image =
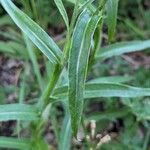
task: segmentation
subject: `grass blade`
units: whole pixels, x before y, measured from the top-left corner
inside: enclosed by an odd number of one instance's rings
[[[87,116],[87,120],[90,120],[88,121],[93,120],[98,121],[103,120],[107,120],[105,119],[109,120],[113,120],[117,118],[121,118],[129,114],[131,111],[128,107],[123,107],[125,108],[119,108],[117,111],[116,109],[104,111],[105,112],[100,112],[91,114],[88,118]]]
[[[109,41],[112,41],[113,40],[116,28],[117,16],[118,8],[118,4],[119,0],[108,0],[106,6],[107,15],[107,19],[108,33]]]
[[[32,46],[32,44],[26,35],[24,33],[25,44],[26,42],[27,49],[30,59],[31,59],[34,71],[37,78],[37,80],[39,84],[41,91],[43,91],[43,83],[39,68],[36,56]]]
[[[1,26],[8,25],[12,25],[13,24],[8,15],[3,15],[5,16],[1,16],[0,25]]]
[[[5,42],[0,41],[0,52],[10,53],[11,54],[15,53],[11,47],[10,44],[9,44]]]
[[[71,142],[71,122],[70,117],[67,113],[64,119],[63,124],[63,125],[60,136],[59,146],[59,150],[70,150]]]
[[[80,12],[81,12],[86,8],[88,7],[88,9],[90,5],[92,7],[91,3],[92,4],[95,0],[87,0],[87,1],[83,3],[83,4],[80,8]],[[94,11],[94,8],[93,9]]]
[[[60,132],[59,139],[58,150],[70,150],[71,148],[71,138],[72,140],[71,131],[71,120],[69,110],[69,105],[67,101],[66,102],[62,102],[62,104],[64,108],[65,113],[62,127]]]
[[[86,95],[85,93],[86,97],[85,98],[103,97],[135,97],[146,96],[150,96],[150,89],[148,88],[139,88],[125,85],[121,84],[106,84],[102,85],[98,84],[87,84],[86,89]]]
[[[80,76],[79,72],[81,68],[79,67],[80,55],[82,48],[82,43],[84,36],[85,29],[88,21],[89,21],[90,17],[90,16],[89,12],[85,11],[79,16],[79,17],[74,31],[72,43],[72,47],[70,51],[69,62],[69,104],[71,116],[71,122],[73,134],[76,135],[81,117],[82,110],[81,106],[83,102],[83,83],[79,82],[81,79],[78,77]]]
[[[86,8],[93,12],[96,10],[95,6],[89,3],[92,3],[92,0],[79,0],[80,11],[81,10],[86,7],[84,6],[87,6]],[[76,0],[66,0],[69,2],[73,4],[77,3],[76,2]],[[88,5],[88,4],[89,4],[90,5]]]
[[[17,25],[32,41],[48,58],[51,62],[56,63],[60,63],[61,59],[62,59],[63,55],[60,49],[59,48],[50,36],[37,24],[24,13],[15,6],[11,1],[12,0],[4,0],[6,1],[0,0],[1,3],[4,8],[13,20]]]
[[[54,0],[55,3],[59,11],[63,18],[66,25],[68,32],[69,30],[69,21],[68,16],[63,4],[62,0]]]
[[[89,83],[121,83],[129,81],[133,79],[132,77],[128,76],[113,76],[111,77],[102,77],[90,80],[90,81],[87,82]]]
[[[30,142],[27,140],[18,139],[14,138],[2,137],[0,137],[0,148],[9,148],[13,149],[11,148],[18,150],[30,150]]]
[[[16,57],[17,59],[17,57],[25,59],[28,59],[28,55],[24,46],[24,45],[21,44],[13,41],[6,42],[0,41],[0,52],[2,52],[11,57]]]
[[[19,43],[17,44],[22,44],[23,45],[24,44],[21,34],[13,29],[9,28],[9,29],[6,30],[8,31],[1,31],[0,29],[0,36],[4,36],[2,37],[7,38],[10,40],[11,40],[11,43],[13,41]],[[13,20],[9,17],[9,15],[6,15],[11,19],[9,20]],[[13,21],[11,22],[15,23]]]
[[[91,44],[94,32],[101,17],[98,15],[93,15],[89,21],[90,14],[88,11],[84,11],[80,16],[77,23],[74,33],[73,37],[72,48],[70,52],[69,65],[69,100],[70,106],[71,118],[72,128],[74,136],[77,134],[78,127],[80,123],[83,107],[84,87],[84,85],[86,77],[88,62]],[[86,25],[87,23],[87,27]]]
[[[143,88],[130,86],[122,84],[114,83],[87,83],[85,87],[85,94],[84,98],[90,98],[107,97],[137,97],[150,96],[150,88]],[[68,92],[68,88],[67,86],[63,86],[56,89],[55,90],[53,94],[54,97],[57,97],[61,99],[66,98],[67,92]]]
[[[128,28],[138,36],[139,38],[144,39],[146,38],[145,33],[143,31],[142,32],[140,28],[138,28],[138,27],[134,22],[129,19],[126,19],[124,22],[127,27]]]
[[[33,106],[28,105],[24,104],[9,104],[5,105],[0,105],[0,121],[18,120],[23,121],[28,121],[37,120],[39,116],[37,115],[39,115],[37,109]]]
[[[114,56],[118,56],[123,54],[125,53],[129,53],[133,52],[140,51],[150,48],[150,40],[147,40],[143,41],[136,41],[126,42],[122,42],[110,45],[102,48],[101,51],[100,50],[96,56],[96,59],[106,59]]]

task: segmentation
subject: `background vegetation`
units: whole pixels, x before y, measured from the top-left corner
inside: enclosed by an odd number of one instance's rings
[[[82,9],[76,15],[74,8],[76,6],[74,0],[64,0],[61,6],[61,0],[14,0],[13,3],[33,20],[38,24],[35,24],[18,13],[9,4],[10,0],[0,0],[1,5],[0,10],[0,149],[42,150],[55,149],[63,150],[76,149],[83,149],[120,150],[150,150],[150,125],[149,121],[150,117],[150,60],[150,4],[149,0],[108,0],[108,2],[95,0],[93,3],[89,0],[89,4],[84,5],[85,9],[92,10],[101,6],[94,14],[99,17],[100,21],[97,19],[94,23],[94,19],[89,21],[89,29],[85,35],[85,47],[88,47],[87,43],[91,44],[91,49],[86,80],[86,88],[87,94],[83,104],[75,104],[71,101],[75,99],[75,93],[69,95],[70,104],[66,98],[66,90],[64,86],[69,85],[71,90],[72,80],[76,78],[72,68],[68,72],[68,66],[76,68],[76,46],[80,46],[82,39],[76,33],[82,32],[82,28],[78,29],[79,24],[84,14]],[[57,50],[57,44],[60,49],[64,49],[63,53],[66,53],[66,61],[63,69],[57,64],[57,60],[61,62],[62,51]],[[35,25],[39,24],[55,42],[48,43],[48,37]],[[50,81],[57,85],[47,93],[47,86]],[[79,62],[80,68],[84,65],[84,60],[87,53],[84,53]],[[50,49],[54,50],[51,56],[43,47],[46,46]],[[73,40],[72,47],[67,48],[71,40]],[[89,34],[96,29],[93,37]],[[81,0],[79,6],[85,2]],[[83,108],[83,114],[79,113]],[[71,53],[67,54],[67,49]],[[78,76],[83,75],[78,72]],[[77,109],[73,106],[78,105]],[[67,22],[73,22],[71,25]],[[70,122],[70,113],[72,120]],[[79,127],[78,135],[76,134]]]

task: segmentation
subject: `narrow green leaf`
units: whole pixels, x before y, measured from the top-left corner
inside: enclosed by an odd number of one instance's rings
[[[12,41],[5,42],[7,41],[3,42],[5,41],[0,41],[0,52],[2,52],[7,55],[16,57],[19,56],[22,58],[28,58],[27,52],[25,50],[24,44],[23,46],[22,44]]]
[[[71,134],[72,136],[71,131],[71,120],[69,110],[69,105],[68,101],[63,101],[62,103],[64,110],[65,113],[62,127],[60,132],[58,146],[58,150],[70,150],[71,148],[71,141],[72,137]]]
[[[79,0],[79,5],[81,9],[79,10],[81,10],[86,6],[87,6],[87,4],[89,4],[91,5],[88,5],[88,7],[87,8],[93,12],[97,9],[93,6],[95,5],[93,5],[89,3],[92,3],[92,0]],[[66,0],[69,2],[75,4],[76,2],[76,0]]]
[[[27,36],[24,34],[24,37],[27,49],[30,59],[31,59],[34,71],[37,78],[37,80],[39,84],[41,91],[43,91],[43,83],[42,78],[40,72],[40,71],[37,60],[34,50],[32,44]]]
[[[25,121],[29,121],[36,120],[40,117],[39,116],[37,109],[33,106],[28,105],[24,104],[8,104],[6,105],[0,105],[0,121],[18,120]]]
[[[1,3],[4,8],[13,20],[17,25],[32,41],[48,58],[51,62],[56,63],[60,63],[61,59],[62,59],[63,55],[60,49],[59,48],[50,36],[37,24],[24,13],[15,6],[11,1],[12,0],[0,0]]]
[[[30,142],[28,140],[22,139],[11,138],[5,137],[0,137],[0,148],[6,148],[20,150],[30,150]]]
[[[87,83],[85,87],[85,94],[84,98],[90,98],[107,97],[137,97],[150,96],[150,88],[143,88],[130,86],[122,84],[114,83],[97,83],[99,84],[93,83]],[[66,86],[62,86],[64,87],[60,87],[54,90],[53,96],[61,99],[66,98],[67,93],[68,91],[68,87]]]
[[[25,59],[28,59],[28,54],[24,45],[16,42],[10,41],[7,43],[14,52],[12,56]]]
[[[114,38],[114,36],[116,28],[117,16],[118,8],[118,4],[119,0],[108,0],[106,6],[107,15],[107,19],[108,33],[109,41],[112,41]]]
[[[69,62],[69,104],[71,116],[71,122],[73,134],[76,135],[80,121],[82,112],[83,100],[83,93],[84,85],[83,76],[81,79],[81,71],[85,72],[84,71],[86,70],[81,69],[85,66],[81,67],[80,64],[82,47],[83,37],[84,39],[84,34],[86,27],[87,24],[90,18],[90,14],[88,11],[84,11],[79,17],[73,34],[72,45],[72,47],[70,51]]]
[[[120,109],[116,110],[118,109],[103,111],[105,112],[100,112],[92,114],[86,118],[88,119],[86,120],[90,120],[88,121],[93,120],[98,121],[103,120],[107,120],[105,119],[109,120],[113,120],[117,118],[121,118],[129,114],[131,111],[129,108],[125,107]]]
[[[90,5],[91,10],[95,11],[93,10],[95,10],[94,7],[93,8],[91,4],[96,0],[87,0],[87,2],[86,0],[80,8],[80,12],[84,10],[84,9],[88,7],[88,9]]]
[[[136,41],[126,42],[122,42],[110,45],[107,46],[102,48],[98,53],[96,56],[96,59],[106,59],[114,56],[118,56],[123,54],[125,53],[129,53],[133,52],[140,51],[150,48],[150,40],[147,40],[143,41]]]
[[[90,80],[90,81],[87,82],[89,83],[121,83],[129,81],[133,79],[132,77],[128,76],[112,76],[110,77],[102,77]]]
[[[26,77],[27,73],[27,64],[25,67],[25,71],[23,72],[22,79],[20,82],[19,94],[18,98],[18,102],[21,104],[23,104],[26,96],[26,81],[27,75]]]
[[[22,44],[23,45],[24,44],[23,41],[21,34],[12,28],[9,28],[5,31],[1,31],[0,29],[0,36],[2,36],[7,39],[8,37],[9,41],[7,42],[10,42],[10,40],[19,43],[17,44]],[[6,15],[11,19],[9,20],[13,20],[8,16],[10,15]]]
[[[63,18],[67,28],[68,31],[69,29],[69,21],[68,16],[63,4],[62,0],[54,0],[54,1],[56,5],[59,10],[59,11]]]
[[[67,113],[64,119],[62,128],[60,136],[59,145],[59,150],[70,150],[71,142],[71,122],[70,117]]]
[[[150,89],[148,88],[139,88],[125,85],[121,84],[105,84],[102,86],[99,84],[87,84],[86,89],[86,94],[85,94],[87,98],[102,97],[135,97],[146,96],[150,96]]]
[[[11,47],[8,43],[0,41],[0,52],[10,53],[14,53],[13,49]]]
[[[5,16],[1,16],[0,25],[1,26],[8,25],[12,25],[13,23],[10,19],[8,15],[3,15]]]
[[[71,116],[72,129],[74,134],[74,137],[77,133],[78,127],[80,123],[80,122],[83,109],[84,86],[86,75],[88,63],[89,56],[91,44],[94,32],[101,17],[99,15],[95,15],[90,18],[90,14],[88,11],[84,11],[80,16],[77,23],[76,27],[74,31],[73,37],[72,46],[70,53],[69,64],[69,100]]]
[[[132,31],[138,36],[142,39],[144,39],[146,37],[144,32],[139,28],[138,27],[137,23],[136,25],[134,21],[127,19],[123,22],[125,22],[125,24],[127,27],[128,28]]]

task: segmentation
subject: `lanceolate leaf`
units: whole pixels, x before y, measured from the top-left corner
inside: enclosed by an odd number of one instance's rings
[[[0,121],[16,120],[20,120],[27,121],[37,120],[39,117],[39,115],[37,109],[33,106],[28,105],[24,104],[8,104],[6,105],[0,105]]]
[[[92,16],[90,20],[89,19],[90,14],[89,13],[88,11],[84,11],[79,18],[74,32],[72,44],[72,48],[70,52],[69,67],[69,98],[71,117],[72,127],[74,135],[76,135],[81,118],[83,107],[84,88],[84,84],[86,77],[87,68],[88,64],[88,60],[90,51],[91,43],[95,29],[101,17],[98,15],[96,15]]]
[[[55,63],[59,63],[61,60],[63,56],[63,55],[61,51],[54,41],[48,35],[41,27],[32,20],[24,13],[15,6],[11,1],[12,0],[0,0],[1,3],[4,8],[11,17],[13,20],[17,25],[32,41],[48,58],[51,62]]]
[[[9,148],[17,150],[30,150],[30,142],[27,140],[22,140],[14,138],[2,137],[0,137],[0,148]]]
[[[113,56],[116,56],[121,55],[125,53],[129,53],[137,51],[140,51],[150,48],[150,40],[146,40],[144,41],[136,41],[126,42],[122,42],[110,45],[102,48],[96,56],[96,59],[104,59],[109,58]]]
[[[90,18],[90,14],[88,11],[84,11],[79,17],[73,34],[72,45],[69,58],[69,104],[71,116],[71,122],[72,128],[74,135],[77,133],[79,123],[80,123],[81,116],[82,110],[83,100],[83,96],[84,84],[83,77],[81,77],[81,71],[85,72],[84,71],[86,70],[81,69],[84,67],[85,69],[85,66],[80,67],[81,54],[84,35],[86,27],[87,24]]]
[[[91,84],[87,85],[86,90],[86,95],[85,99],[86,97],[88,98],[101,97],[99,96],[104,97],[135,97],[146,96],[150,96],[150,89],[148,88],[140,88],[128,86],[120,84],[108,84],[107,86],[107,84],[102,87],[98,84],[92,84],[90,85]],[[102,93],[105,92],[104,94]],[[98,93],[99,92],[101,93]]]
[[[107,9],[106,8],[107,12],[107,18],[108,32],[109,41],[112,41],[115,33],[116,27],[117,18],[118,6],[118,1],[120,0],[108,0],[107,3],[106,7]]]
[[[62,0],[54,0],[54,1],[56,5],[59,10],[59,11],[63,18],[67,28],[69,31],[69,22],[68,17],[66,11],[62,2]]]
[[[131,76],[113,76],[109,77],[110,76],[106,77],[102,77],[90,80],[90,81],[87,82],[89,83],[121,83],[129,81],[133,79]]]
[[[97,83],[99,84],[93,83],[87,83],[85,87],[85,94],[84,98],[90,98],[107,97],[137,97],[150,96],[150,88],[143,88],[130,86],[122,84],[108,83]],[[67,94],[68,88],[67,86],[63,86],[65,87],[60,87],[56,89],[55,90],[53,95],[56,97],[62,98],[62,96],[64,96],[63,98],[65,98]]]

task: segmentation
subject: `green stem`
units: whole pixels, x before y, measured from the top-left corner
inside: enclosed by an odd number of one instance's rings
[[[55,88],[56,85],[62,70],[62,68],[60,64],[58,64],[55,68],[52,78],[50,80],[50,82],[49,82],[47,87],[40,99],[37,105],[37,106],[41,112],[41,120],[39,120],[39,122],[36,126],[34,130],[35,130],[37,137],[41,137],[44,130],[44,126],[47,124],[47,120],[43,119],[42,116],[45,111],[47,107],[46,106],[50,103],[49,98],[52,93],[54,88]]]
[[[48,85],[41,98],[39,102],[39,105],[42,110],[45,109],[46,106],[49,102],[49,98],[53,91],[53,90],[55,87],[61,73],[62,69],[61,65],[59,64],[57,65],[56,65],[52,78],[51,78],[49,83],[48,84]]]

